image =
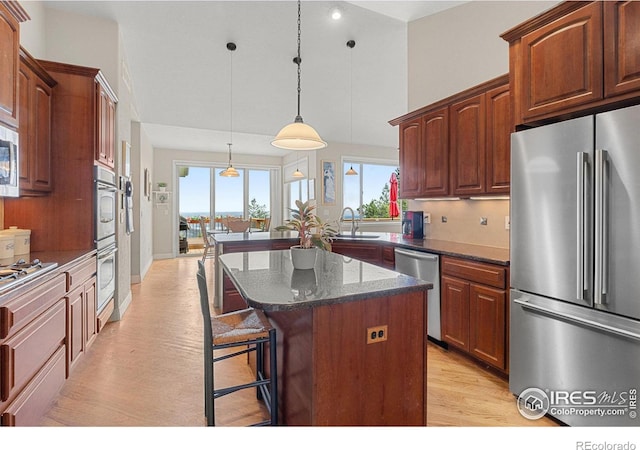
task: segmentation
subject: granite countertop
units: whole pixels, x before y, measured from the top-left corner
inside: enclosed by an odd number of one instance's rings
[[[409,249],[434,253],[442,255],[465,258],[473,260],[507,266],[509,265],[509,249],[439,240],[427,239],[406,239],[399,233],[358,232],[353,235],[340,236],[334,242],[366,242],[388,244]],[[297,240],[297,232],[273,232],[233,233],[217,233],[213,235],[216,243],[240,243],[276,240]]]
[[[414,291],[424,291],[434,287],[431,283],[413,278],[394,271],[329,252],[318,251],[315,268],[307,270],[293,270],[289,250],[276,250],[272,251],[243,252],[220,255],[219,262],[249,306],[266,311],[285,311],[362,300],[375,297],[391,296]]]

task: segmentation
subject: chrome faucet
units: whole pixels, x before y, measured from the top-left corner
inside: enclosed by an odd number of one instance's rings
[[[357,232],[358,227],[356,223],[354,210],[350,207],[345,207],[342,211],[339,221],[340,221],[340,229],[341,227],[341,223],[343,222],[345,213],[348,209],[351,213],[351,234],[355,236],[356,230]]]

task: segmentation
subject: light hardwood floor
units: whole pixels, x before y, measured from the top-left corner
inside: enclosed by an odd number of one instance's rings
[[[203,402],[202,323],[196,279],[197,257],[183,257],[154,262],[143,283],[132,286],[132,302],[122,321],[108,323],[75,369],[41,422],[41,426],[204,426]],[[458,353],[445,350],[431,343],[428,347],[428,426],[556,426],[550,419],[530,421],[519,415],[505,380],[485,370]],[[255,399],[255,392],[245,391],[224,398],[216,402],[217,425],[241,426],[261,419],[265,410]],[[223,385],[230,380],[252,377],[248,366],[239,359],[216,365],[216,382]],[[212,286],[213,260],[207,260],[208,283]]]

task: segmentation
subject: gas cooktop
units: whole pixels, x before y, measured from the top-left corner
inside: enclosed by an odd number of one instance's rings
[[[8,265],[0,265],[0,294],[1,294],[15,287],[40,276],[52,270],[58,266],[56,262],[44,263],[38,259],[28,262],[23,259],[19,259],[18,261]]]

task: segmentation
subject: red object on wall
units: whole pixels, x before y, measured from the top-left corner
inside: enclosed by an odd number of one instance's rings
[[[390,183],[390,197],[389,212],[392,219],[399,216],[399,210],[397,201],[398,199],[398,183],[397,178],[395,172],[391,174]]]

